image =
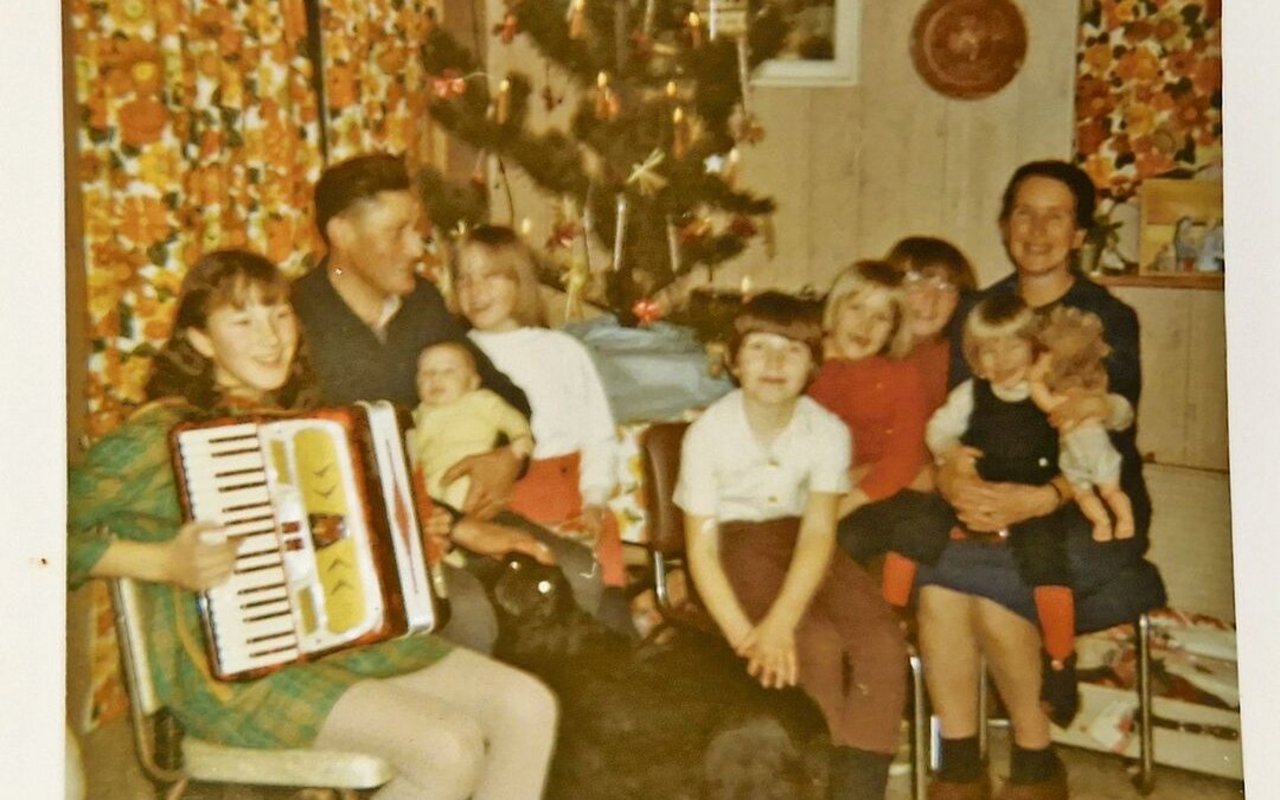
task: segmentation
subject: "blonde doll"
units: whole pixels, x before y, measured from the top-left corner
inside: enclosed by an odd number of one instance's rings
[[[1111,350],[1103,339],[1103,326],[1097,315],[1074,308],[1059,307],[1052,312],[1036,335],[1041,352],[1028,376],[1031,398],[1047,414],[1069,399],[1067,394],[1074,391],[1105,395],[1108,389],[1105,359]],[[1100,542],[1133,537],[1135,529],[1131,502],[1120,486],[1121,459],[1101,421],[1089,419],[1060,434],[1059,470],[1071,483],[1075,502],[1093,526],[1093,539]],[[1115,518],[1114,528],[1108,513],[1108,507]]]

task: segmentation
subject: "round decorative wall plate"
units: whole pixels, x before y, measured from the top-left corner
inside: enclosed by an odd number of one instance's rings
[[[944,95],[964,99],[974,99],[988,96],[1008,84],[1020,69],[1026,52],[1027,30],[1021,13],[1011,0],[930,0],[917,16],[912,31],[911,53],[916,69],[929,85]]]

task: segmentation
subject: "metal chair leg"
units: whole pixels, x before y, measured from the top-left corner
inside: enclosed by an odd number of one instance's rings
[[[650,550],[649,554],[653,577],[655,597],[660,610],[668,613],[671,609],[671,600],[668,592],[667,577],[667,564],[664,555],[654,550]]]
[[[911,732],[911,775],[912,797],[916,800],[926,800],[930,768],[929,735],[930,716],[927,711],[922,659],[914,649],[909,652],[909,664],[911,672],[913,702]]]
[[[1139,773],[1133,777],[1133,784],[1142,795],[1150,794],[1154,787],[1154,739],[1151,678],[1150,671],[1150,619],[1148,613],[1142,613],[1134,624],[1138,667],[1137,680],[1140,750]]]
[[[978,669],[977,700],[978,716],[977,734],[980,757],[985,764],[988,759],[988,736],[989,714],[988,705],[990,688],[987,673],[985,656],[978,655]],[[940,722],[935,715],[929,715],[929,770],[936,773],[940,768],[941,746],[942,741]]]
[[[977,693],[978,715],[978,737],[980,760],[985,764],[989,762],[989,737],[988,733],[989,719],[990,685],[988,677],[986,657],[980,654],[978,658],[978,680]]]

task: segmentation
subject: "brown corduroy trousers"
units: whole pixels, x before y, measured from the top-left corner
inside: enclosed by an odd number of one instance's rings
[[[879,753],[896,753],[906,696],[906,651],[903,635],[895,615],[881,597],[880,587],[858,564],[837,548],[824,582],[819,586],[795,633],[801,687],[815,700],[826,718],[834,744]],[[781,589],[790,564],[799,529],[799,519],[794,517],[762,522],[729,522],[720,524],[720,560],[732,588],[747,615],[756,623],[765,616]]]

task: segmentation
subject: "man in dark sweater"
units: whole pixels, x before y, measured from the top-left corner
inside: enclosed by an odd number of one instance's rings
[[[418,222],[422,212],[403,161],[382,153],[352,158],[326,169],[315,189],[316,223],[329,254],[312,270],[295,281],[291,299],[301,321],[325,403],[339,405],[362,400],[387,400],[410,407],[417,403],[415,382],[417,357],[426,346],[443,341],[457,341],[473,352],[483,384],[529,416],[527,397],[469,341],[461,324],[450,314],[439,291],[415,272],[424,248]],[[548,550],[526,532],[488,522],[503,505],[532,448],[526,440],[462,460],[445,476],[448,481],[467,475],[471,487],[462,511],[450,534],[453,542],[477,554],[498,555],[517,550],[548,562]],[[471,575],[445,566],[453,615],[442,636],[487,653],[497,633],[496,620],[480,585]]]

